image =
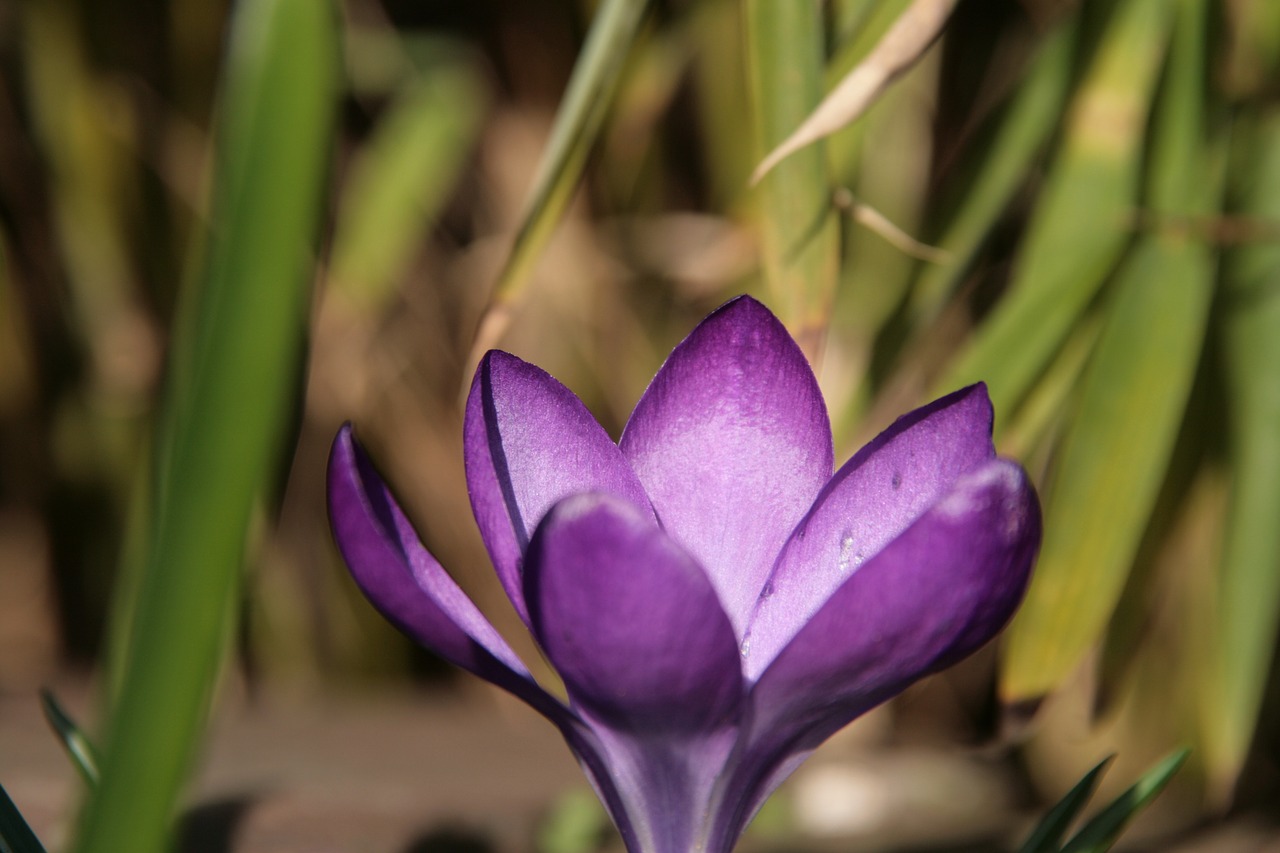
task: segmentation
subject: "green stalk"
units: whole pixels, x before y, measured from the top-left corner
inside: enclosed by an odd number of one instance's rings
[[[792,331],[809,360],[817,362],[825,339],[837,278],[838,255],[837,230],[824,145],[819,143],[805,148],[781,163],[760,181],[758,198],[765,284],[773,308]],[[749,85],[757,158],[771,150],[803,122],[824,95],[824,34],[819,3],[770,0],[744,0]]]
[[[161,853],[167,846],[175,804],[199,742],[236,604],[248,522],[254,500],[283,459],[297,385],[311,290],[310,269],[327,168],[339,68],[335,9],[318,0],[245,0],[237,6],[221,96],[211,232],[196,287],[184,292],[158,432],[151,514],[145,532],[128,640],[123,646],[118,698],[108,717],[99,784],[88,799],[73,849],[82,853]]]

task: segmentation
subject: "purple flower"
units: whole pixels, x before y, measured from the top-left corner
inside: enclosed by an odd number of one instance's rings
[[[991,404],[981,384],[957,391],[901,418],[834,473],[829,418],[812,372],[793,340],[770,312],[751,298],[738,298],[711,314],[675,349],[642,397],[616,445],[573,393],[546,373],[504,352],[489,352],[478,369],[467,404],[464,433],[466,472],[474,514],[501,583],[567,689],[568,706],[536,684],[526,667],[426,549],[347,426],[336,438],[329,467],[329,505],[336,541],[363,592],[399,629],[448,660],[514,693],[559,727],[634,853],[727,853],[764,799],[826,738],[864,712],[975,651],[1003,628],[1023,596],[1040,539],[1040,512],[1034,491],[1018,464],[994,456]]]

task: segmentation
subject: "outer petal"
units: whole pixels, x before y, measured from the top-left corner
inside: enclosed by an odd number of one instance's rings
[[[893,696],[918,679],[958,662],[992,638],[1007,622],[1023,597],[1042,532],[1038,500],[1024,472],[1014,463],[999,458],[960,479],[947,495],[846,581],[780,653],[752,689],[750,730],[743,753],[726,779],[721,801],[726,806],[717,819],[719,838],[732,838],[777,783],[789,760],[812,749],[852,719]]]
[[[825,406],[811,370],[797,346],[774,316],[758,302],[742,296],[711,314],[675,349],[640,400],[619,443],[647,491],[665,528],[701,562],[710,576],[739,637],[778,552],[832,471],[832,440]]]
[[[359,587],[384,616],[413,639],[453,663],[511,691],[560,724],[569,712],[539,687],[514,652],[421,543],[398,505],[347,425],[339,431],[331,452],[328,471],[328,505],[335,539]]]
[[[839,586],[953,487],[959,477],[989,462],[995,454],[991,438],[993,411],[984,385],[975,385],[951,394],[902,417],[852,457],[832,479],[786,545],[756,605],[744,644],[745,668],[753,680]]]
[[[638,778],[667,782],[674,778],[686,779],[685,788],[700,782],[701,797],[689,797],[689,803],[706,802],[710,784],[727,748],[703,762],[709,748],[699,741],[658,763],[648,760],[649,750],[628,749],[634,743],[583,718],[540,688],[511,649],[424,548],[362,448],[355,442],[350,426],[343,427],[335,440],[328,469],[330,515],[336,540],[358,584],[379,610],[410,637],[460,666],[516,694],[549,719],[559,729],[595,787],[631,850],[640,850],[655,833],[651,814],[633,784]],[[676,825],[685,826],[691,821],[684,816]],[[704,765],[713,769],[699,776]]]
[[[529,622],[521,580],[523,556],[535,528],[554,503],[567,495],[589,491],[608,492],[649,510],[649,502],[638,479],[609,436],[573,393],[544,371],[502,351],[490,351],[477,369],[467,404],[464,428],[466,474],[474,514],[499,578],[519,615]]]
[[[680,734],[722,727],[739,713],[744,689],[738,661],[737,642],[716,595],[701,567],[647,516],[630,504],[603,494],[575,495],[556,505],[539,528],[530,547],[525,589],[535,636],[564,681],[574,704],[611,728],[628,732]]]

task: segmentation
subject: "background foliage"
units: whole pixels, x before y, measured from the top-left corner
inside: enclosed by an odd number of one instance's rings
[[[359,600],[328,543],[321,491],[325,452],[338,423],[353,419],[411,507],[430,545],[510,637],[517,634],[470,522],[461,471],[459,396],[481,351],[498,344],[544,366],[576,390],[615,434],[663,355],[706,312],[734,293],[755,292],[787,322],[815,363],[837,428],[838,457],[930,394],[984,379],[997,405],[997,443],[1032,469],[1045,504],[1047,539],[1030,598],[994,657],[963,668],[963,726],[974,739],[1012,732],[1032,777],[1058,793],[1113,749],[1129,778],[1178,743],[1192,746],[1185,798],[1207,813],[1274,795],[1277,747],[1269,694],[1280,609],[1280,5],[1268,0],[969,0],[957,3],[944,32],[853,124],[792,155],[753,185],[751,171],[850,70],[884,60],[874,47],[912,4],[901,0],[499,0],[464,2],[241,0],[18,0],[0,6],[0,689],[23,689],[62,665],[110,667],[101,798],[85,814],[106,846],[127,826],[155,826],[154,850],[197,740],[219,660],[250,682],[303,688],[385,679],[440,679],[440,668],[401,641]]]

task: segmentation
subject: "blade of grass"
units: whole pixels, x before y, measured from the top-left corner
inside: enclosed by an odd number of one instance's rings
[[[1144,130],[1172,18],[1174,0],[1129,0],[1115,5],[1101,44],[1071,105],[1065,135],[1020,250],[1011,286],[971,343],[937,386],[946,390],[985,380],[997,412],[1011,413],[1113,269],[1131,237],[1131,221],[1137,198]]]
[[[765,284],[775,310],[792,332],[810,361],[817,362],[825,336],[837,278],[837,224],[831,202],[832,194],[823,147],[816,144],[801,151],[773,170],[760,182],[758,196]],[[749,0],[744,0],[749,83],[754,133],[758,154],[771,149],[802,121],[822,96],[824,35],[820,4]]]
[[[1127,824],[1159,795],[1185,761],[1189,751],[1182,749],[1167,757],[1146,773],[1128,790],[1087,823],[1062,849],[1062,853],[1102,853],[1111,848]]]
[[[366,146],[355,156],[339,211],[329,272],[332,283],[356,304],[371,310],[386,304],[429,223],[435,218],[462,170],[463,159],[474,140],[486,96],[472,68],[457,62],[428,70],[402,85]]]
[[[1006,701],[1017,702],[1044,695],[1064,679],[1102,635],[1123,589],[1164,477],[1190,394],[1206,330],[1214,279],[1214,257],[1202,238],[1171,227],[1144,235],[1118,272],[1103,328],[1082,382],[1079,405],[1066,432],[1046,504],[1045,539],[1031,588],[1006,637],[1000,687]],[[1217,203],[1219,181],[1205,151],[1202,108],[1205,73],[1202,0],[1179,0],[1180,13],[1154,131],[1149,198],[1157,217],[1201,217]]]
[[[1046,38],[1027,69],[1024,78],[1007,105],[994,120],[990,131],[970,146],[972,161],[962,166],[948,195],[957,200],[945,206],[953,210],[931,243],[948,255],[944,263],[921,265],[912,297],[913,324],[920,328],[936,318],[944,302],[970,268],[979,248],[1027,175],[1034,158],[1044,149],[1057,124],[1068,95],[1078,29],[1076,16],[1067,16]]]
[[[3,787],[0,785],[0,853],[45,853],[45,850]]]
[[[1280,514],[1280,349],[1280,244],[1259,241],[1230,251],[1225,268],[1224,357],[1229,397],[1229,458],[1232,477],[1220,581],[1219,646],[1216,657],[1221,680],[1204,705],[1208,768],[1217,799],[1227,800],[1248,752],[1260,709],[1280,625],[1280,540],[1275,533]],[[1239,186],[1238,213],[1264,221],[1280,222],[1280,109],[1273,109],[1236,128],[1239,156],[1233,166],[1235,183]]]
[[[1057,853],[1062,840],[1070,826],[1085,807],[1092,796],[1103,774],[1115,756],[1109,756],[1095,766],[1045,815],[1020,849],[1019,853]]]
[[[579,182],[590,150],[598,138],[621,79],[625,65],[649,6],[649,0],[605,0],[597,13],[573,72],[563,102],[558,110],[548,144],[539,164],[529,202],[504,265],[496,282],[471,355],[471,364],[478,363],[481,354],[499,340],[510,320],[512,307]]]
[[[252,504],[285,451],[289,417],[298,380],[310,290],[309,259],[316,235],[337,93],[336,13],[330,4],[313,0],[247,0],[236,7],[221,96],[211,232],[196,287],[184,293],[157,438],[152,511],[131,625],[116,630],[129,630],[119,696],[108,717],[99,785],[89,795],[73,850],[89,853],[124,850],[158,853],[166,848],[175,803],[199,738],[230,625]]]
[[[51,691],[41,690],[42,709],[48,723],[54,730],[75,767],[89,786],[95,785],[99,778],[98,759],[92,743],[80,728],[62,708]]]

